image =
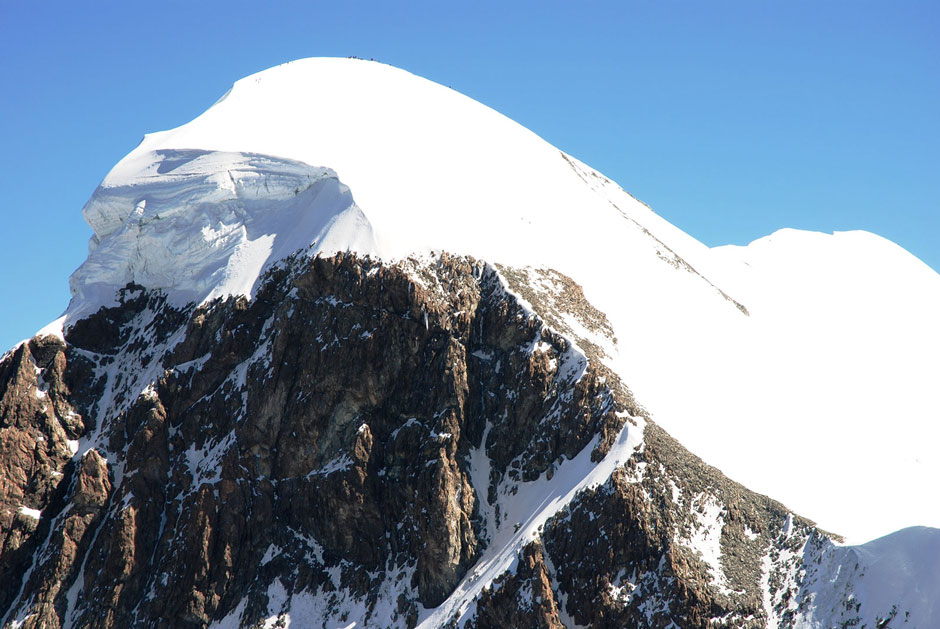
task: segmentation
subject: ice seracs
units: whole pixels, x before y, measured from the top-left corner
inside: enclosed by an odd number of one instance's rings
[[[655,214],[608,179],[502,115],[450,89],[383,64],[347,59],[304,59],[247,77],[205,113],[180,128],[149,135],[111,171],[84,210],[95,232],[88,261],[72,276],[71,320],[111,301],[114,289],[130,282],[165,290],[174,301],[198,301],[233,294],[249,295],[262,270],[300,248],[325,254],[348,249],[388,260],[435,251],[472,255],[492,263],[558,271],[582,285],[587,300],[606,315],[614,333],[604,359],[664,427],[697,454],[751,488],[772,496],[827,528],[859,542],[910,525],[940,526],[940,503],[928,499],[940,474],[940,459],[930,447],[940,439],[940,403],[931,392],[939,378],[940,277],[903,250],[873,235],[783,232],[744,248],[710,250]]]
[[[89,257],[70,279],[74,299],[69,315],[71,319],[88,313],[114,299],[116,290],[131,282],[150,288],[165,290],[175,303],[199,302],[233,294],[250,295],[263,269],[296,251],[313,245],[320,250],[375,249],[367,220],[332,170],[291,160],[249,153],[166,149],[140,153],[123,169],[111,172],[86,205],[82,213],[95,232],[89,243]]]

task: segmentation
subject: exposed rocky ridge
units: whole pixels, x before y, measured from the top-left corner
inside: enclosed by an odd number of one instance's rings
[[[32,562],[32,556],[48,533],[49,519],[41,517],[43,509],[62,509],[63,491],[67,485],[62,479],[71,475],[74,448],[71,443],[84,429],[81,419],[72,412],[63,376],[65,366],[64,343],[53,337],[43,337],[19,345],[0,362],[0,607],[7,608],[19,591],[21,576]],[[48,373],[48,381],[41,376]]]
[[[252,301],[235,297],[199,308],[170,309],[161,295],[129,284],[118,307],[102,310],[66,331],[66,342],[48,336],[20,346],[0,362],[0,430],[4,431],[0,507],[0,613],[6,626],[168,627],[222,625],[260,626],[288,612],[308,625],[359,621],[371,626],[414,626],[430,608],[444,602],[494,541],[494,527],[516,527],[499,508],[529,481],[546,480],[588,446],[593,462],[605,458],[626,422],[645,425],[641,449],[601,485],[581,492],[518,551],[516,564],[456,615],[475,626],[555,626],[572,622],[597,626],[763,626],[786,621],[812,600],[803,584],[806,568],[828,543],[826,536],[776,503],[732,483],[691,455],[646,418],[624,385],[550,326],[574,319],[603,335],[603,315],[591,309],[571,279],[546,271],[574,305],[540,316],[521,306],[492,266],[451,256],[390,266],[346,254],[328,258],[294,257],[269,273]],[[486,495],[473,483],[472,454],[484,454],[490,470]],[[40,510],[38,521],[19,507]]]

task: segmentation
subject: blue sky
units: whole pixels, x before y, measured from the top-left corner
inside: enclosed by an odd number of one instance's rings
[[[299,57],[356,55],[389,63],[450,86],[500,111],[609,176],[676,225],[707,244],[743,244],[785,226],[825,231],[867,229],[895,241],[938,270],[940,263],[940,2],[801,1],[513,2],[165,2],[157,3],[28,2],[5,0],[0,5],[0,186],[0,269],[0,352],[58,316],[68,303],[67,276],[84,260],[89,231],[79,210],[107,171],[148,132],[179,126],[205,110],[240,77]]]

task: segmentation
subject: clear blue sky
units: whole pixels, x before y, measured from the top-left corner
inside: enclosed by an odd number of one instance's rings
[[[814,1],[482,2],[176,2],[36,2],[0,1],[0,236],[0,352],[58,316],[68,303],[67,277],[84,259],[90,230],[81,219],[80,208],[109,169],[148,132],[179,126],[205,110],[238,78],[286,61],[309,56],[371,56],[450,86],[506,114],[612,178],[667,219],[709,245],[743,244],[785,226],[825,231],[867,229],[893,240],[940,270],[940,5],[935,1]]]

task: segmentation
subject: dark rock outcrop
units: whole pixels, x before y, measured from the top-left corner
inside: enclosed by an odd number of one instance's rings
[[[47,336],[20,346],[0,360],[0,617],[32,627],[205,626],[225,618],[245,627],[302,607],[311,622],[359,620],[373,626],[414,626],[427,609],[445,602],[505,528],[498,499],[537,479],[548,480],[587,447],[596,463],[610,452],[626,422],[645,435],[639,451],[599,486],[585,489],[547,521],[535,539],[519,541],[515,564],[480,593],[471,608],[454,609],[474,626],[562,626],[566,619],[595,626],[764,626],[767,589],[789,587],[761,573],[761,561],[781,542],[778,533],[786,524],[804,544],[815,531],[777,504],[735,485],[696,459],[649,421],[624,385],[601,365],[602,350],[592,344],[584,354],[550,324],[566,312],[605,334],[606,322],[567,277],[550,272],[567,299],[529,313],[506,289],[496,270],[473,260],[448,256],[392,266],[343,254],[330,258],[295,257],[267,274],[256,295],[179,309],[168,305],[162,295],[129,284],[117,305],[77,322],[62,340]],[[474,477],[472,456],[485,456],[490,478]]]

